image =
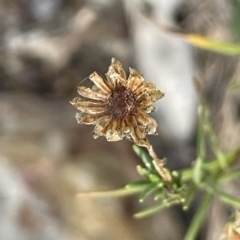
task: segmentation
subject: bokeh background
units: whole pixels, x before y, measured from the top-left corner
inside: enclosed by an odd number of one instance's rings
[[[151,200],[139,205],[137,197],[131,197],[120,199],[76,199],[75,194],[80,191],[91,190],[103,190],[119,188],[131,181],[139,179],[134,167],[140,162],[132,152],[131,143],[125,141],[109,143],[103,138],[92,140],[92,126],[83,126],[77,125],[74,115],[76,111],[68,102],[76,95],[76,86],[93,71],[106,72],[112,56],[120,60],[127,72],[129,67],[134,67],[144,74],[147,81],[153,82],[167,95],[156,104],[158,111],[154,114],[159,124],[159,136],[151,139],[160,157],[167,157],[170,168],[182,168],[190,165],[194,159],[197,117],[197,98],[192,79],[195,75],[200,81],[210,108],[211,118],[223,149],[230,150],[238,146],[240,142],[240,102],[239,91],[228,91],[228,83],[239,81],[240,73],[239,59],[235,57],[225,56],[193,48],[180,39],[162,31],[144,17],[143,13],[168,26],[173,26],[185,31],[198,33],[217,40],[239,42],[240,26],[240,3],[236,0],[130,0],[0,0],[0,212],[0,240],[119,240],[141,240],[154,239],[181,240],[197,206],[197,201],[188,213],[183,213],[177,208],[167,210],[142,220],[133,220],[132,214],[152,204]],[[209,212],[209,216],[199,239],[218,239],[222,228],[230,213],[217,200]],[[239,191],[239,186],[230,186],[233,191]],[[80,84],[88,85],[90,80],[86,80]]]

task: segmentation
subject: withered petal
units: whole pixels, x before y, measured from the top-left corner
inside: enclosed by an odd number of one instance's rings
[[[127,85],[126,79],[123,78],[118,74],[115,73],[111,75],[107,75],[107,77],[113,88],[116,88],[122,86],[126,87]]]
[[[135,116],[131,116],[133,120],[133,125],[132,125],[135,132],[137,136],[141,139],[145,139],[146,137],[145,131],[140,131],[143,129],[140,129],[137,121]]]
[[[151,105],[147,106],[144,106],[140,107],[140,109],[147,113],[151,113],[157,110],[156,109],[156,108]]]
[[[146,134],[140,129],[134,116],[130,115],[125,118],[126,123],[130,130],[129,133],[128,133],[124,136],[129,140],[140,146],[145,146],[145,148],[148,144],[148,142],[146,138]]]
[[[107,110],[106,107],[107,103],[95,102],[87,101],[83,101],[81,98],[77,97],[70,102],[73,106],[74,106],[80,111],[84,113],[88,113],[92,114],[105,112]]]
[[[156,88],[155,84],[148,82],[147,83],[143,83],[142,86],[139,87],[136,91],[136,93],[138,97],[138,99],[142,97],[144,95],[148,96],[148,98],[150,98],[152,102],[154,102],[163,97],[164,97],[165,94]]]
[[[156,132],[158,124],[157,124],[156,120],[151,117],[145,112],[141,110],[138,108],[137,110],[136,108],[135,116],[138,124],[141,130],[142,128],[146,134],[149,135],[153,134],[157,134],[157,132]]]
[[[104,131],[106,128],[106,127],[111,120],[111,116],[109,115],[107,116],[106,116],[102,118],[99,119],[94,128],[93,133],[93,138],[95,139],[101,136],[103,136],[107,133]]]
[[[144,79],[141,73],[140,73],[136,70],[132,68],[129,68],[130,74],[128,78],[128,88],[129,88],[133,91],[135,91],[141,86],[144,81]]]
[[[97,72],[92,72],[94,73],[90,74],[89,78],[102,92],[106,94],[110,94],[112,90],[110,85],[106,82],[106,80],[99,75],[98,76]]]
[[[108,69],[107,75],[111,78],[112,75],[117,74],[121,77],[121,78],[126,79],[126,74],[123,68],[121,63],[117,60],[114,58],[111,59],[111,64]]]
[[[107,141],[118,141],[123,139],[124,135],[125,127],[125,123],[121,120],[123,119],[112,119],[109,123],[105,128],[105,129],[102,131],[106,133],[105,134]]]
[[[145,94],[142,94],[137,100],[137,104],[140,108],[143,107],[148,107],[148,106],[152,105],[153,101],[152,101],[151,97]]]
[[[77,121],[80,124],[84,124],[88,125],[95,124],[99,121],[103,120],[103,119],[108,117],[108,115],[103,114],[99,113],[101,114],[88,114],[79,112],[78,114],[77,112],[75,116]]]
[[[102,101],[106,101],[108,97],[106,94],[97,92],[98,91],[94,91],[94,89],[91,89],[84,86],[78,86],[78,91],[79,95],[80,95],[86,98]]]

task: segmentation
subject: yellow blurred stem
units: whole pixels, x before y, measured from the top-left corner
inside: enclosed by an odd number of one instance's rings
[[[238,44],[231,43],[218,41],[216,40],[210,39],[206,37],[196,34],[186,34],[182,36],[184,36],[188,43],[192,44],[192,45],[197,47],[215,52],[221,53],[229,55],[236,55],[240,54],[240,45]]]
[[[95,197],[93,198],[100,197],[122,197],[134,194],[142,191],[145,186],[145,185],[141,186],[140,186],[132,188],[123,188],[114,190],[100,191],[94,191],[80,192],[76,194],[76,198],[89,197]]]
[[[144,17],[159,28],[165,32],[169,33],[174,36],[178,37],[184,40],[188,43],[199,48],[201,48],[210,51],[224,54],[229,55],[239,55],[240,53],[240,44],[236,44],[227,42],[223,42],[211,39],[197,34],[191,33],[186,33],[178,29],[166,26],[165,26],[151,18],[146,15],[143,14]]]

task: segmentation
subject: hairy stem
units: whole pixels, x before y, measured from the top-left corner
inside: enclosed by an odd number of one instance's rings
[[[165,182],[171,182],[172,180],[172,178],[170,174],[167,170],[168,169],[164,168],[165,162],[164,160],[158,158],[158,157],[153,149],[152,145],[150,144],[149,143],[146,147],[148,151],[150,156],[152,157],[153,161],[153,163],[156,169],[162,178]]]

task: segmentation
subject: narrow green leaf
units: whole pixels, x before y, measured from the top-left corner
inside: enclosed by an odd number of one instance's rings
[[[136,145],[133,145],[133,149],[137,156],[139,156],[145,166],[148,170],[152,172],[156,172],[155,168],[152,162],[152,158],[147,154],[149,153],[147,153],[140,147]]]
[[[232,165],[238,158],[240,155],[240,148],[238,148],[230,152],[226,153],[225,154],[225,158],[228,166]],[[213,159],[208,162],[204,162],[203,165],[204,170],[211,172],[216,171],[219,169],[220,169],[219,162],[217,158]],[[193,174],[193,168],[187,168],[180,171],[182,176],[182,181],[186,182],[187,181],[191,179]]]
[[[138,213],[134,214],[134,217],[137,218],[141,218],[146,217],[155,213],[163,209],[164,208],[179,204],[180,202],[179,198],[175,196],[172,197],[168,199],[163,200],[165,201],[160,202],[157,204]]]
[[[191,203],[196,191],[196,187],[192,184],[189,183],[187,187],[186,194],[185,192],[184,200],[182,206],[183,204],[183,210],[188,210],[189,207]]]
[[[150,174],[148,170],[145,168],[139,165],[138,164],[136,168],[139,175],[146,177]]]
[[[224,192],[222,191],[218,191],[218,197],[224,202],[233,206],[233,207],[240,208],[240,199]]]
[[[193,170],[193,174],[192,176],[195,183],[198,184],[201,182],[202,178],[202,172],[203,160],[199,157],[198,157],[194,166]]]
[[[212,195],[208,193],[206,193],[198,209],[198,210],[193,219],[191,222],[191,224],[184,238],[184,240],[195,240],[199,231],[199,230],[201,227],[207,211],[211,201],[212,197]]]
[[[240,208],[240,199],[231,195],[220,190],[214,186],[209,185],[211,184],[206,184],[206,185],[205,189],[210,193],[214,194],[215,196],[219,197],[219,199],[226,203],[231,205],[237,208]]]
[[[240,53],[240,44],[231,43],[227,42],[223,42],[215,40],[208,38],[207,37],[192,33],[186,33],[178,29],[171,27],[166,26],[149,17],[148,16],[143,14],[147,20],[148,19],[152,23],[162,30],[173,35],[182,39],[193,46],[210,51],[228,55],[239,55]]]
[[[221,182],[225,182],[235,180],[240,178],[240,169],[238,169],[231,172],[227,173],[226,173],[222,176],[219,178],[220,183]]]
[[[145,187],[147,185],[151,184],[151,182],[147,180],[140,180],[138,181],[132,182],[127,184],[126,187],[127,188],[134,188]]]
[[[123,188],[114,190],[98,191],[92,191],[80,192],[76,194],[77,199],[78,198],[89,197],[97,198],[96,197],[104,198],[102,197],[122,197],[135,194],[142,191],[144,188],[144,186],[138,186],[140,187],[130,188]]]
[[[182,187],[182,175],[181,171],[172,171],[171,175],[172,173],[173,185],[174,189],[176,189],[176,190]]]
[[[163,195],[163,188],[159,188],[159,190],[158,188],[155,194],[154,199],[156,201],[160,199]]]
[[[139,202],[143,202],[149,194],[150,194],[158,188],[158,185],[154,184],[150,184],[148,187],[147,185],[143,191],[142,191],[140,195]]]
[[[163,181],[162,180],[159,176],[160,175],[152,174],[152,173],[148,175],[149,180],[154,183],[158,183]]]
[[[240,155],[240,148],[238,148],[230,152],[225,154],[225,158],[227,162],[228,167],[229,166],[232,165],[238,158]],[[211,172],[215,171],[217,171],[215,170],[220,168],[218,159],[215,159],[207,163],[204,163],[204,169],[205,169]]]
[[[134,218],[143,218],[153,214],[159,211],[168,206],[166,203],[162,202],[160,203],[155,205],[142,211],[138,213],[134,214]]]
[[[182,181],[186,181],[192,178],[193,170],[193,168],[185,168],[187,169],[180,170],[181,174],[181,177]]]
[[[238,44],[231,43],[227,42],[223,42],[211,39],[197,34],[186,34],[185,36],[188,43],[192,44],[194,46],[214,52],[220,53],[228,55],[239,55],[240,53],[240,45]]]
[[[200,105],[198,111],[199,118],[198,121],[197,140],[197,151],[198,159],[202,159],[201,160],[205,159],[206,155],[205,142],[204,136],[205,130],[204,126],[205,124],[205,106],[203,98],[203,97],[200,92],[199,95],[200,101]]]
[[[226,169],[228,167],[228,163],[226,159],[225,155],[221,150],[219,146],[218,145],[218,149],[216,151],[215,149],[216,155],[219,161],[219,165],[222,169]]]
[[[225,157],[225,156],[221,150],[218,139],[215,133],[211,122],[210,121],[208,112],[206,108],[207,108],[205,102],[204,104],[205,112],[204,117],[204,121],[206,125],[206,127],[205,128],[208,134],[210,140],[211,146],[219,162],[219,167],[220,165],[221,169],[225,169],[227,166],[227,161]]]
[[[197,158],[195,164],[193,168],[193,172],[192,177],[196,184],[198,184],[201,182],[202,178],[202,168],[206,155],[205,143],[204,128],[204,116],[205,112],[203,96],[202,97],[201,92],[199,92],[200,104],[198,111],[199,118],[198,121],[197,140]]]

